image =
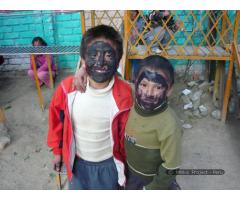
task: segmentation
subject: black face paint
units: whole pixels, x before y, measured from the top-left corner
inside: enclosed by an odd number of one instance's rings
[[[96,41],[87,48],[86,55],[87,74],[95,81],[99,83],[101,83],[111,79],[115,73],[117,69],[117,61],[116,57],[117,57],[115,49],[108,43],[101,41]]]
[[[153,111],[161,107],[162,104],[166,102],[167,98],[166,94],[168,89],[168,84],[166,79],[160,74],[156,72],[152,72],[148,70],[144,70],[140,75],[136,82],[135,86],[136,92],[136,101],[140,108],[145,111]]]

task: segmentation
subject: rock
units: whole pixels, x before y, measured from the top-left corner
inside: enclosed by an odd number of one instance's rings
[[[208,89],[209,94],[210,93],[213,93],[214,87],[212,86],[211,85]]]
[[[182,125],[182,127],[186,129],[188,129],[192,128],[192,125],[190,124],[186,124],[188,123]]]
[[[196,83],[196,81],[191,81],[187,83],[187,86],[192,87],[199,84]]]
[[[198,118],[202,118],[202,115],[201,117],[200,113],[198,109],[193,111],[193,116]]]
[[[182,94],[187,95],[189,95],[191,92],[192,91],[188,89],[184,89],[182,92]]]
[[[193,110],[198,110],[198,108],[200,105],[200,98],[198,99],[197,100],[193,102]]]
[[[189,97],[185,95],[182,95],[181,98],[184,103],[187,104],[191,103],[191,101]]]
[[[198,88],[204,92],[207,92],[210,86],[210,84],[206,81],[205,81],[199,85]]]
[[[193,106],[192,102],[189,103],[184,105],[184,110],[190,109],[194,107]]]
[[[204,105],[200,105],[202,106],[199,106],[199,110],[202,116],[204,116],[204,117],[208,115],[208,110]]]
[[[211,116],[215,119],[220,120],[221,118],[221,111],[219,110],[214,110],[211,114]]]
[[[199,90],[195,92],[191,95],[190,99],[193,101],[201,100],[200,99],[200,98],[203,92],[202,90]]]
[[[4,150],[9,143],[10,145],[10,137],[4,136],[0,136],[0,152],[2,152],[3,148]]]

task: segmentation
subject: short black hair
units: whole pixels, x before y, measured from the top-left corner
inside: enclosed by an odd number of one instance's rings
[[[99,38],[103,38],[110,41],[115,47],[117,52],[117,62],[119,63],[122,57],[123,53],[123,43],[122,38],[118,31],[116,31],[113,27],[105,25],[98,25],[98,26],[88,29],[82,38],[80,50],[80,55],[84,60],[85,58],[86,50],[89,43],[94,40]]]
[[[47,44],[43,38],[39,37],[34,37],[32,41],[32,44],[33,46],[36,41],[39,41],[42,46],[47,46]]]
[[[164,57],[157,55],[152,55],[140,60],[140,61],[138,70],[136,74],[137,79],[138,77],[144,69],[145,68],[147,68],[155,71],[160,70],[161,70],[168,76],[170,83],[171,87],[174,83],[174,69],[172,65],[169,60]]]

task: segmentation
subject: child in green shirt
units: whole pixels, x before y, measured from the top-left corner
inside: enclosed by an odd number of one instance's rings
[[[157,55],[150,56],[140,61],[139,69],[136,76],[135,87],[135,102],[134,106],[131,110],[125,130],[125,144],[126,158],[129,171],[127,179],[126,189],[180,189],[175,179],[176,171],[180,167],[181,139],[181,127],[175,114],[168,104],[168,98],[171,94],[174,81],[174,71],[172,65],[167,59]]]

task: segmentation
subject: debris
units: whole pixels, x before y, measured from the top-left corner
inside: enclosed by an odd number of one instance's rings
[[[203,92],[207,92],[210,86],[210,82],[209,84],[207,81],[205,81],[199,85],[198,88],[202,90]]]
[[[192,128],[192,125],[190,124],[183,124],[182,127],[186,129],[188,129]]]
[[[185,95],[182,95],[181,98],[184,103],[187,104],[191,103],[191,101],[189,97]]]
[[[208,89],[209,93],[212,93],[214,89],[213,85],[212,87],[211,85]]]
[[[208,114],[208,110],[204,105],[200,105],[202,106],[199,106],[199,109],[202,116],[207,116]]]
[[[185,89],[181,92],[185,95],[189,95],[191,92],[191,90],[187,89]]]
[[[184,105],[184,110],[186,110],[190,108],[190,109],[194,107],[193,106],[192,102],[189,103]]]
[[[193,110],[197,110],[199,108],[200,104],[200,98],[196,100],[193,102]]]
[[[200,114],[199,110],[197,109],[193,111],[193,116],[198,118],[202,118],[202,116]]]
[[[222,119],[221,118],[221,114],[220,110],[214,110],[211,114],[212,117],[218,120]]]
[[[196,83],[196,81],[191,81],[187,83],[187,86],[192,87],[199,84]]]
[[[199,90],[197,91],[190,96],[192,97],[190,97],[192,101],[198,101],[196,100],[200,99],[201,96],[203,92],[202,90]]]

